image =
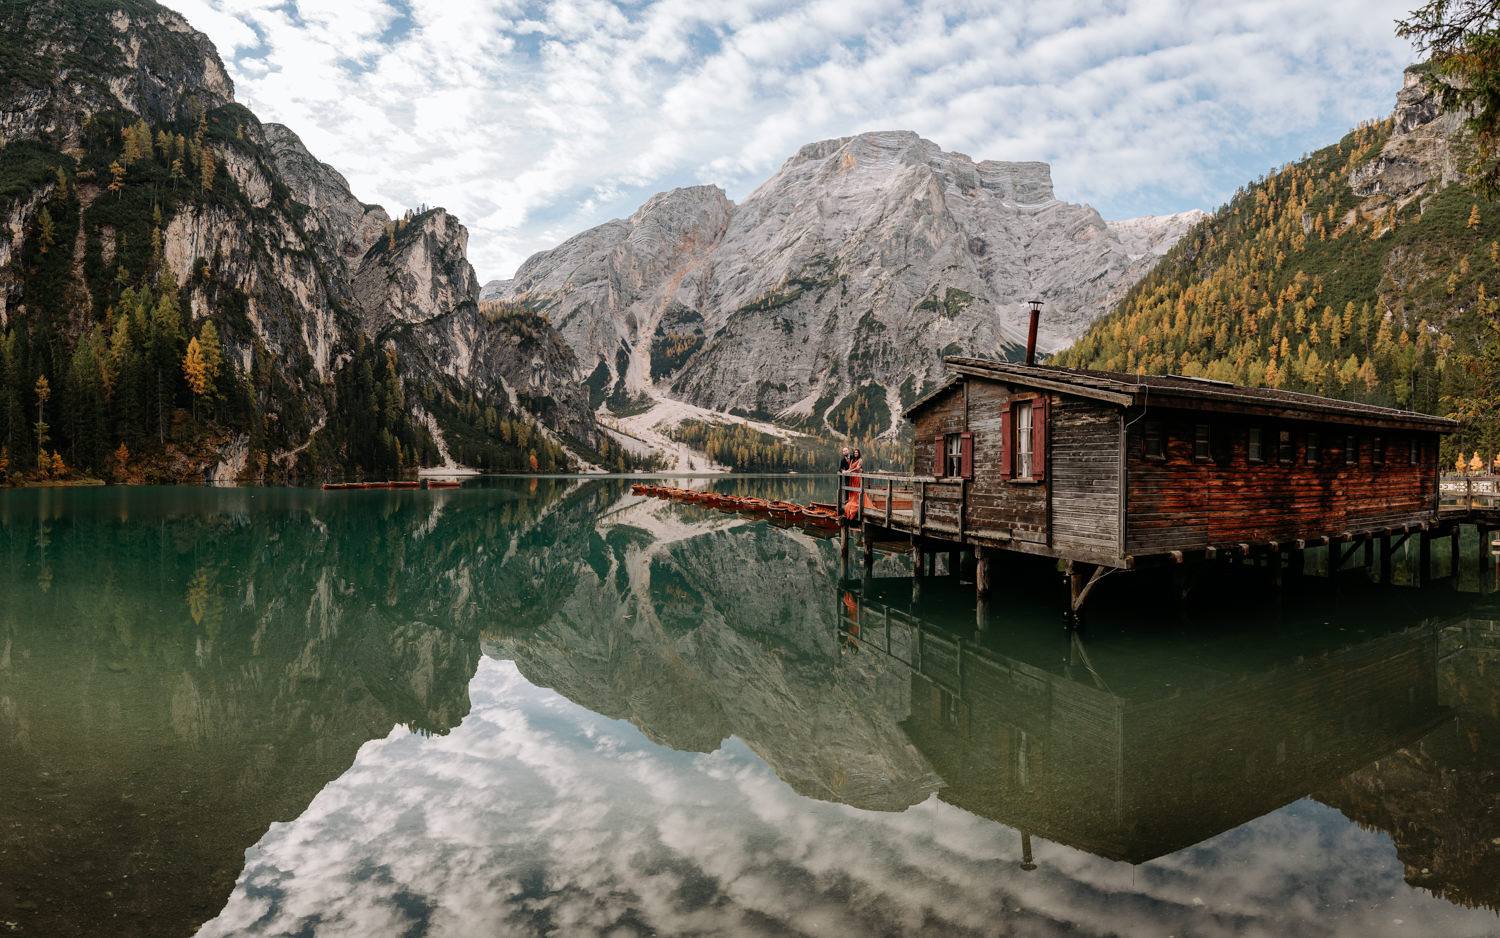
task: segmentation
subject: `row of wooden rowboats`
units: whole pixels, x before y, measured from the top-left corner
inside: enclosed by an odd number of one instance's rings
[[[665,485],[635,484],[631,489],[633,494],[670,499],[718,509],[760,516],[795,523],[825,531],[836,531],[840,526],[839,516],[834,505],[815,502],[805,506],[783,501],[776,501],[748,496],[737,496]]]
[[[431,489],[446,488],[456,488],[461,486],[461,482],[449,480],[429,480],[422,481],[388,481],[325,483],[321,486],[323,490],[399,489],[416,489],[424,487]]]

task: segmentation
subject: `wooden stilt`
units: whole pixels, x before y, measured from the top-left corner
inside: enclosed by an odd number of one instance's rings
[[[1389,585],[1392,581],[1392,546],[1390,534],[1383,534],[1380,538],[1380,570],[1379,575],[1381,583]]]
[[[992,587],[991,577],[992,577],[993,562],[990,551],[984,548],[976,548],[976,594],[982,601],[990,596]]]
[[[1077,561],[1067,561],[1066,574],[1069,583],[1070,599],[1069,626],[1078,627],[1081,622],[1081,613],[1089,594],[1106,572],[1108,568]]]
[[[1456,589],[1459,580],[1460,560],[1460,524],[1454,523],[1450,531],[1450,537],[1449,574]]]
[[[959,576],[961,551],[956,549],[948,551],[948,566],[947,575],[955,577]]]
[[[1429,582],[1431,570],[1431,535],[1429,531],[1424,530],[1419,533],[1419,552],[1417,578],[1418,587],[1426,586]]]
[[[913,556],[913,574],[914,578],[919,579],[923,578],[926,573],[924,561],[925,561],[925,555],[921,545],[913,544],[912,552]]]
[[[863,564],[866,571],[870,571],[873,567],[874,561],[874,555],[873,542],[868,524],[861,526],[861,537],[863,552]]]
[[[1363,546],[1363,562],[1366,578],[1372,580],[1375,578],[1374,541],[1370,535],[1365,535]]]

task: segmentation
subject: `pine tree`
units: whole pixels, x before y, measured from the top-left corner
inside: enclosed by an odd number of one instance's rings
[[[49,248],[55,243],[56,234],[55,229],[55,223],[52,216],[46,206],[43,206],[38,215],[38,242],[40,253],[46,254]]]
[[[199,340],[195,337],[189,341],[182,365],[183,370],[193,394],[193,415],[196,422],[198,400],[207,393],[210,385]]]
[[[50,440],[50,426],[45,422],[44,415],[45,405],[51,395],[51,389],[47,377],[43,376],[38,377],[34,390],[38,403],[38,415],[34,428],[37,444],[39,469],[46,470],[43,461],[46,456],[45,446]]]

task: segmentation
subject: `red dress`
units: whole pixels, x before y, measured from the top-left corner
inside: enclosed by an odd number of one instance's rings
[[[844,510],[846,519],[851,520],[855,519],[858,515],[862,481],[858,474],[862,472],[862,459],[855,459],[849,467],[849,475],[845,477],[848,489],[846,502]]]

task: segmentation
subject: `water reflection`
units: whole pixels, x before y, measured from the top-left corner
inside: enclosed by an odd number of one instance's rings
[[[1453,719],[1429,735],[1375,761],[1316,794],[1320,800],[1337,808],[1357,823],[1383,830],[1394,839],[1408,882],[1462,905],[1500,911],[1500,672],[1500,619],[1491,614],[1464,617],[1442,624],[1437,630],[1435,678],[1439,703],[1454,714]]]
[[[1344,642],[1309,660],[1297,655],[1270,667],[1214,658],[1212,645],[1195,654],[1188,668],[1165,657],[1121,662],[1117,645],[1059,631],[1051,655],[990,635],[968,636],[919,619],[908,607],[849,592],[844,603],[844,635],[858,634],[862,649],[898,660],[912,674],[911,713],[902,726],[943,780],[942,799],[1012,827],[1108,858],[1138,863],[1182,849],[1274,810],[1426,734],[1450,715],[1437,699],[1437,624],[1427,623],[1356,642]]]
[[[295,818],[324,785],[347,770],[360,746],[401,724],[423,734],[444,734],[467,716],[480,630],[507,607],[480,597],[505,596],[532,610],[546,605],[545,581],[565,595],[566,576],[535,577],[514,565],[485,564],[492,551],[528,552],[527,532],[568,493],[554,483],[545,491],[478,498],[470,492],[378,493],[352,500],[299,491],[220,490],[0,492],[0,805],[0,920],[37,935],[93,934],[99,922],[119,920],[119,934],[181,934],[218,911],[243,865],[243,852],[273,821]]]
[[[0,494],[0,805],[0,916],[23,934],[87,934],[109,920],[124,934],[225,934],[707,933],[988,934],[1005,927],[1033,934],[1493,934],[1497,931],[1497,628],[1450,592],[1353,587],[1304,601],[1279,622],[1238,593],[1210,623],[1161,625],[1147,609],[1073,637],[1058,628],[1052,578],[1022,570],[1007,601],[977,619],[969,588],[938,577],[915,592],[896,558],[865,581],[841,581],[836,545],[729,513],[629,496],[626,481],[538,480],[445,492],[135,491]],[[715,481],[801,502],[825,495],[823,480]]]

